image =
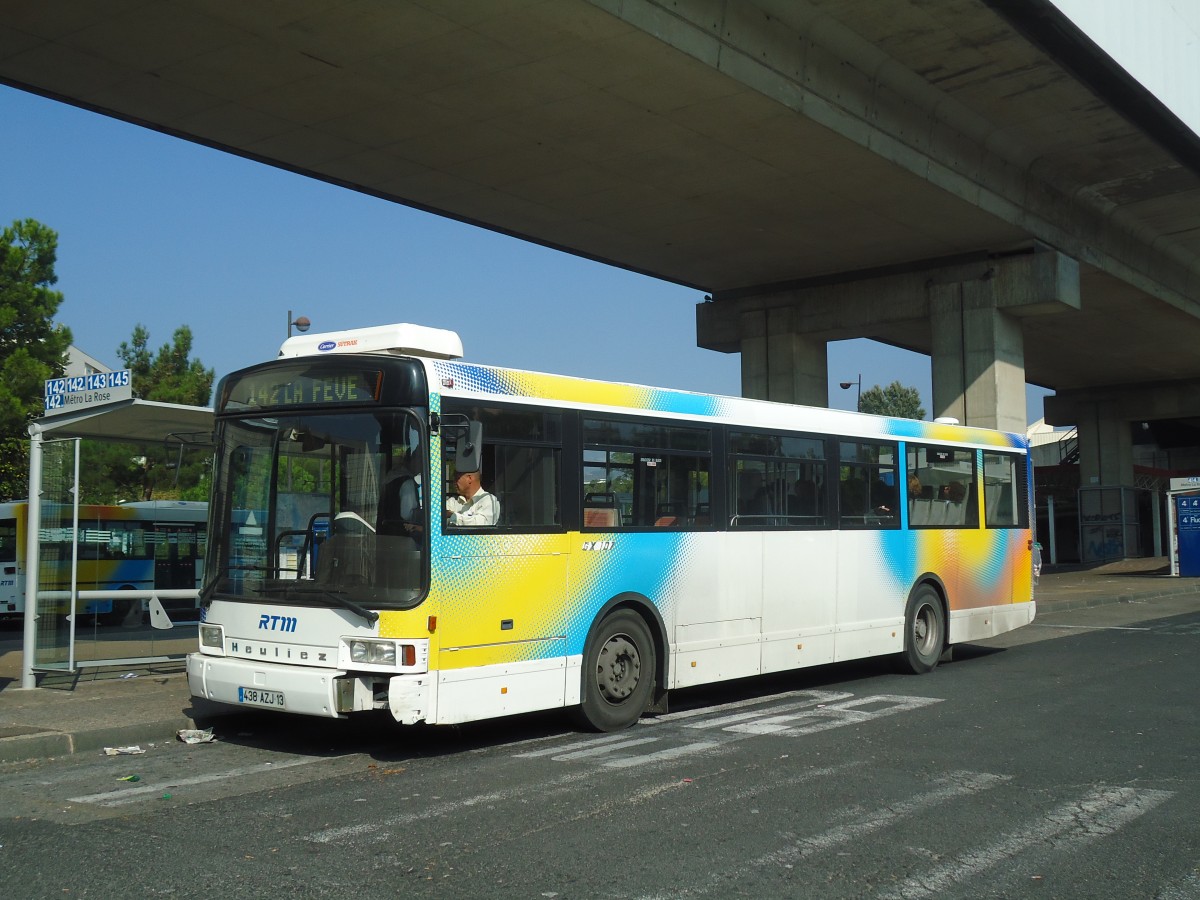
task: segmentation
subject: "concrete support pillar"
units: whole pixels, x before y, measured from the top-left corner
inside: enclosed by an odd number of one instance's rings
[[[998,308],[992,279],[968,281],[929,286],[932,335],[932,381],[934,416],[954,417],[964,424],[1021,433],[1027,426],[1024,372],[1024,344],[1020,321]]]
[[[1131,423],[1119,410],[1117,402],[1112,399],[1078,404],[1078,418],[1080,481],[1081,487],[1098,486],[1128,486],[1134,483]]]
[[[742,395],[750,398],[824,407],[828,402],[827,373],[827,349],[825,341],[798,334],[791,329],[790,310],[775,308],[744,311],[741,315],[741,355]]]

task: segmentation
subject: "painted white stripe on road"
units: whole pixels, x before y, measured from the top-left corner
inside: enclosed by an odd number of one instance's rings
[[[660,738],[654,737],[632,739],[588,748],[567,753],[556,754],[552,758],[556,761],[583,759],[610,753],[616,750],[658,742]]]
[[[779,734],[790,736],[805,735],[849,725],[860,724],[898,713],[910,711],[941,702],[942,699],[893,695],[875,695],[831,704],[793,714],[776,716],[732,726],[726,730],[754,735]],[[865,710],[860,707],[875,705],[881,708]]]
[[[174,779],[160,784],[118,789],[78,797],[68,798],[69,803],[89,803],[109,807],[122,805],[133,802],[149,794],[157,794],[182,787],[235,778],[268,773],[277,770],[327,761],[323,758],[299,758],[280,762],[266,763],[183,779]]]
[[[985,773],[957,772],[937,780],[933,790],[909,800],[889,806],[877,812],[865,815],[847,824],[810,837],[799,838],[791,845],[761,857],[738,869],[714,874],[719,885],[681,887],[677,893],[650,895],[642,900],[662,900],[667,896],[689,897],[702,896],[715,891],[728,892],[728,884],[737,884],[748,870],[769,866],[790,866],[802,859],[816,853],[834,850],[863,836],[891,825],[927,809],[955,799],[975,794],[1005,784],[1011,777]]]
[[[1077,802],[1064,804],[1054,809],[1040,822],[1031,827],[1011,833],[989,846],[967,854],[922,876],[909,879],[896,889],[880,896],[891,900],[917,900],[934,897],[1033,847],[1055,838],[1056,851],[1073,848],[1112,834],[1172,796],[1173,792],[1127,788],[1106,788],[1093,791]]]
[[[792,846],[760,858],[755,865],[767,863],[786,864],[818,852],[827,851],[912,816],[921,811],[955,799],[975,794],[998,786],[1008,781],[1011,777],[985,773],[958,772],[937,780],[935,789],[908,800],[890,806],[858,820],[813,836],[800,839]]]
[[[854,695],[844,692],[829,692],[804,690],[763,697],[751,698],[713,706],[664,714],[648,721],[646,724],[672,722],[734,710],[742,710],[752,707],[765,707],[778,702],[800,697],[804,702],[829,703],[846,699]]]
[[[333,843],[346,838],[357,838],[364,835],[376,834],[385,830],[419,821],[447,816],[483,804],[526,798],[530,789],[525,786],[471,796],[454,801],[438,802],[419,811],[390,817],[382,821],[359,823],[317,831],[304,836],[303,840],[319,843]],[[539,792],[542,796],[549,796],[572,787],[574,783],[587,780],[598,770],[590,769],[579,772],[572,772],[546,782]]]
[[[780,704],[718,717],[684,725],[684,727],[696,729],[722,728],[764,716],[772,716],[796,710],[809,709],[852,698],[852,693],[831,693],[818,697],[810,698],[796,702]]]
[[[1046,623],[1035,623],[1035,627],[1052,629],[1057,630],[1078,630],[1101,631],[1115,630],[1116,631],[1134,631],[1141,632],[1153,630],[1149,627],[1119,626],[1066,625],[1057,625]]]
[[[624,733],[599,737],[594,737],[566,744],[561,744],[535,751],[526,751],[521,753],[513,754],[515,758],[533,758],[547,756],[556,756],[561,753],[621,742],[628,738]],[[649,738],[646,740],[657,740],[657,738]]]
[[[625,757],[605,761],[604,766],[612,768],[624,768],[672,760],[692,754],[704,752],[720,746],[719,742],[696,742],[690,744],[658,751],[641,756]]]

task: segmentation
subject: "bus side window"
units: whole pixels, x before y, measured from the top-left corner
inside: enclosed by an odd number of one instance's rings
[[[742,529],[783,528],[828,528],[829,524],[826,508],[827,447],[825,438],[820,436],[750,431],[732,431],[729,435],[728,498],[731,528]]]
[[[546,531],[561,528],[562,414],[556,410],[499,406],[477,407],[449,399],[444,405],[444,413],[459,415],[481,423],[483,432],[482,465],[482,488],[494,495],[499,505],[498,528]]]
[[[712,431],[708,428],[678,425],[613,416],[582,419],[582,463],[583,529],[609,529],[615,528],[702,529],[712,528],[709,510]]]
[[[899,499],[897,458],[898,450],[896,444],[852,441],[839,441],[839,520],[842,528],[893,528],[899,525]]]

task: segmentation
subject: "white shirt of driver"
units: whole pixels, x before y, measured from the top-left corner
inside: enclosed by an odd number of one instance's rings
[[[499,502],[496,497],[481,488],[470,500],[460,496],[447,497],[446,508],[449,513],[448,524],[459,526],[472,527],[494,526],[498,523],[499,513]]]

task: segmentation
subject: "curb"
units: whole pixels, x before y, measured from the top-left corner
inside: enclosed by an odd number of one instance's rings
[[[58,731],[46,729],[15,727],[17,733],[0,737],[0,763],[12,763],[102,750],[107,747],[155,742],[174,742],[179,729],[195,727],[195,723],[186,716],[180,715],[171,719],[75,732]]]
[[[1196,594],[1200,594],[1200,583],[1191,583],[1153,593],[1114,593],[1110,595],[1059,599],[1039,598],[1035,588],[1034,599],[1038,606],[1038,615],[1097,607],[1120,603],[1130,604],[1143,603]]]

